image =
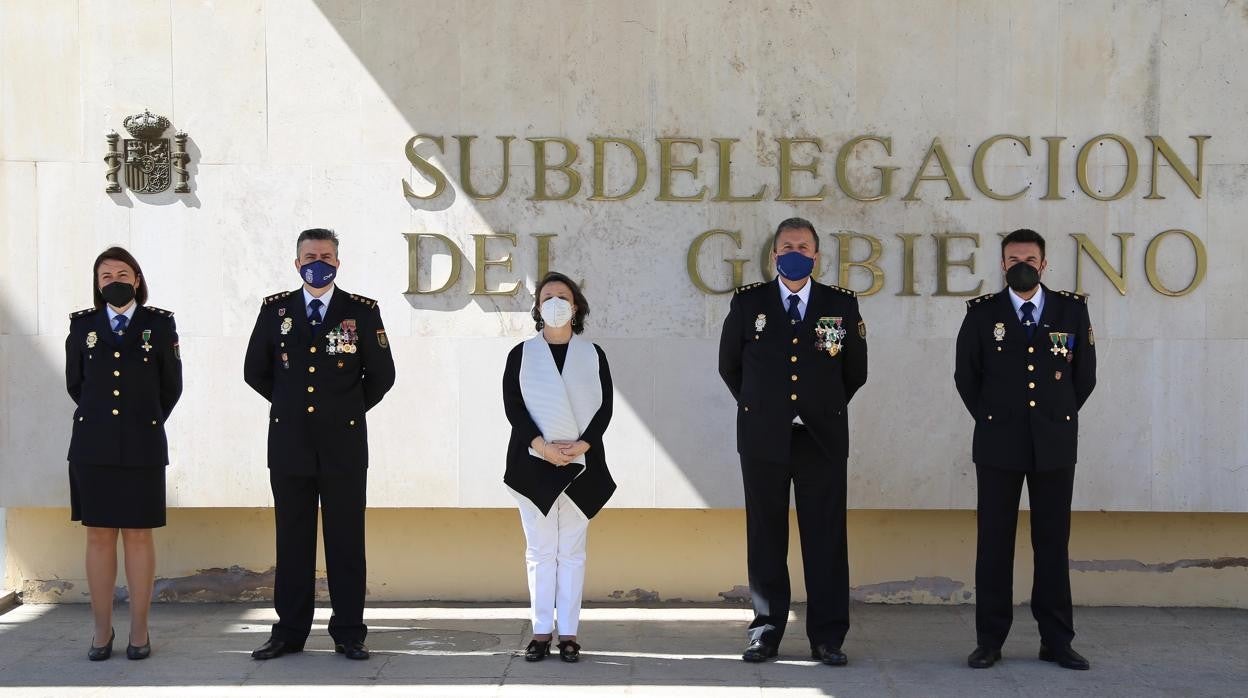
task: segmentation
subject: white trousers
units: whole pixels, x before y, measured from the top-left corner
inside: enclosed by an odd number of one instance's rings
[[[548,515],[544,515],[529,499],[512,491],[517,501],[527,544],[525,554],[531,605],[531,620],[534,634],[553,634],[557,610],[559,635],[577,635],[584,583],[588,520],[567,494],[560,494]]]

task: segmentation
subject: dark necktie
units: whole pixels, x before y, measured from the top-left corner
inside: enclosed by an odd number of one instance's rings
[[[1022,318],[1026,333],[1029,340],[1033,338],[1036,324],[1033,314],[1035,306],[1032,302],[1026,301],[1021,305],[1020,309],[1022,313]]]
[[[319,299],[313,299],[309,304],[311,311],[308,317],[312,326],[318,326],[322,321],[322,316],[320,310],[324,303]]]
[[[788,314],[793,324],[798,324],[803,320],[798,306],[801,298],[796,294],[792,294],[788,296]]]
[[[119,336],[124,334],[124,331],[128,324],[128,318],[124,315],[116,315],[114,331]]]

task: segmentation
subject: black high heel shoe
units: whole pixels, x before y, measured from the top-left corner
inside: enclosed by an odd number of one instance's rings
[[[581,647],[575,640],[564,640],[557,644],[559,651],[561,660],[570,663],[574,663],[578,661]]]
[[[150,631],[149,629],[147,641],[144,646],[135,646],[128,641],[126,651],[126,655],[129,660],[142,660],[148,658],[151,653],[151,644]]]
[[[540,641],[533,639],[526,648],[524,656],[526,661],[533,662],[540,661],[550,654],[550,650],[551,640]]]
[[[110,637],[106,646],[97,647],[93,644],[94,638],[93,636],[92,643],[87,656],[90,661],[104,661],[111,657],[115,635],[115,630],[110,627]]]

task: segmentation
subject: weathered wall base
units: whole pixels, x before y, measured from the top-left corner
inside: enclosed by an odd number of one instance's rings
[[[1078,512],[1074,514],[1071,550],[1073,593],[1078,604],[1109,605],[1248,607],[1248,514],[1203,514]],[[586,599],[630,602],[738,600],[747,603],[743,512],[739,510],[659,510],[619,509],[605,511],[591,525]],[[376,601],[440,600],[517,601],[526,599],[522,536],[516,512],[504,509],[372,509],[368,515],[369,596]],[[871,602],[944,604],[973,602],[975,515],[966,511],[867,510],[849,512],[851,575],[855,598]],[[158,598],[170,601],[257,600],[271,595],[273,556],[273,517],[270,509],[170,509],[168,526],[158,532]],[[81,602],[87,600],[82,559],[85,537],[64,509],[10,508],[7,513],[8,555],[4,586],[21,590],[26,602]],[[1017,601],[1026,601],[1031,575],[1028,515],[1021,514],[1015,572]],[[792,569],[801,569],[795,522],[790,555]],[[800,571],[792,577],[795,599],[805,598]]]

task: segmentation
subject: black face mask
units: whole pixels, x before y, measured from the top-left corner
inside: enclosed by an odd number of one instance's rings
[[[1037,287],[1040,282],[1040,272],[1027,263],[1019,262],[1009,268],[1006,272],[1006,280],[1009,287],[1017,293],[1022,293],[1030,291]]]
[[[101,295],[108,304],[116,308],[125,308],[135,297],[136,287],[128,282],[116,281],[106,285],[100,289]]]

